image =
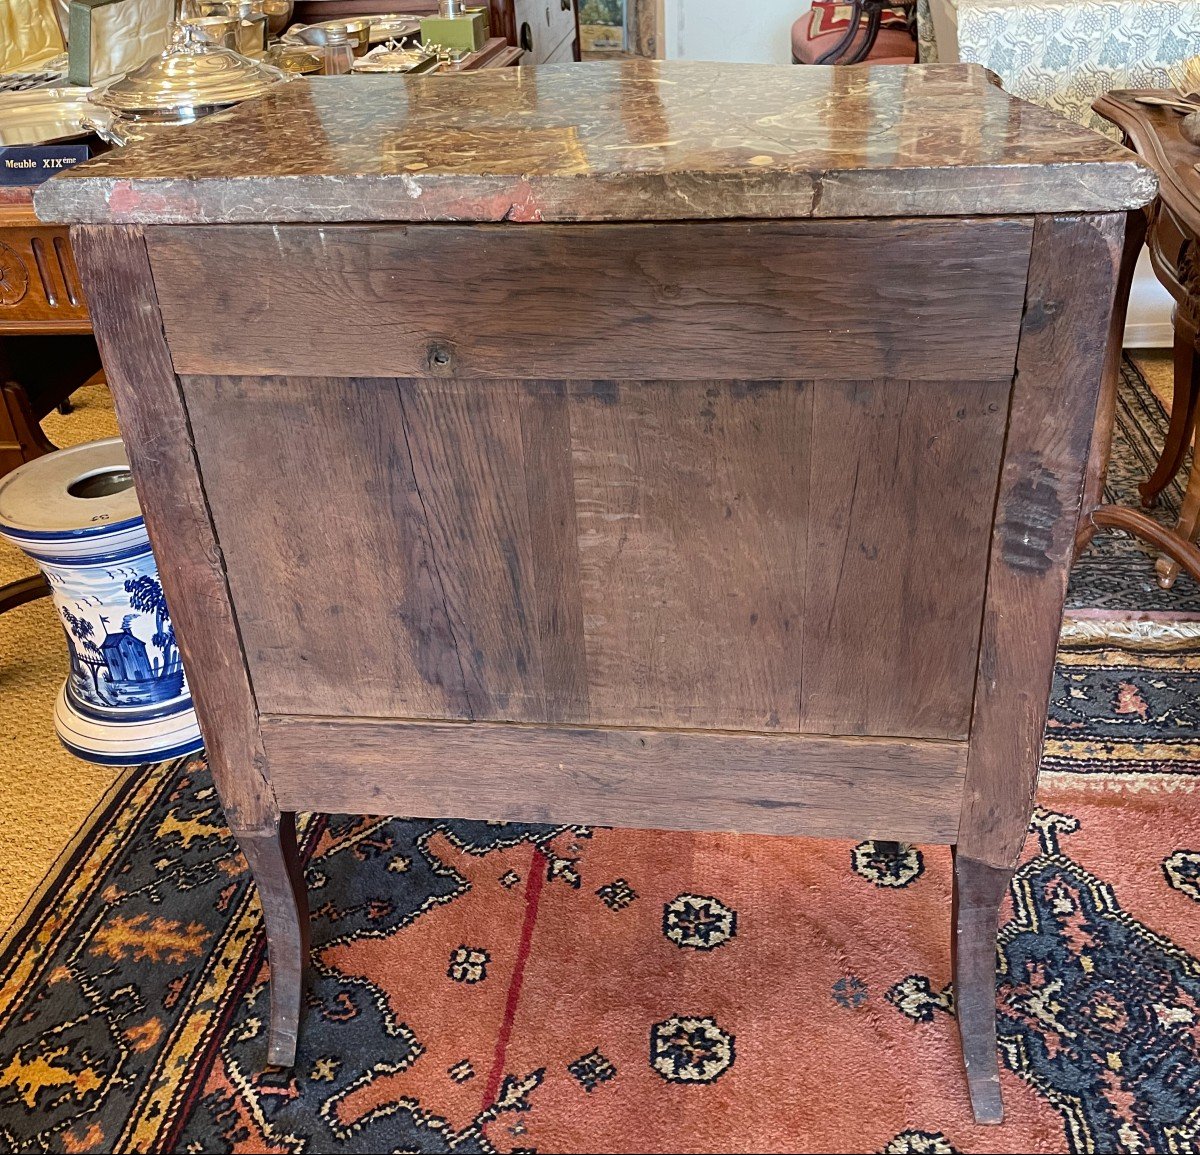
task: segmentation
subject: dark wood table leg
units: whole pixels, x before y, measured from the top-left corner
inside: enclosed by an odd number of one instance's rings
[[[44,434],[32,410],[27,393],[21,385],[11,381],[0,384],[0,478],[30,460],[53,451],[55,447]]]
[[[43,575],[38,574],[0,586],[0,614],[37,599],[50,596],[52,590]]]
[[[1174,334],[1174,366],[1173,399],[1168,445],[1153,476],[1140,488],[1144,492],[1164,474],[1159,490],[1173,478],[1182,464],[1195,433],[1200,404],[1200,332],[1195,319],[1181,304],[1176,311]],[[1193,463],[1175,532],[1182,541],[1193,544],[1200,526],[1200,474],[1194,456]],[[1183,565],[1176,557],[1169,554],[1158,559],[1156,566],[1160,588],[1172,588]],[[1171,444],[1171,434],[1176,429],[1176,410],[1187,410],[1178,423],[1180,429],[1177,443]],[[1188,567],[1193,577],[1198,575]]]
[[[1090,463],[1088,422],[1102,384],[1110,384],[1113,356],[1094,335],[1120,333],[1113,316],[1121,303],[1116,291],[1127,224],[1115,216],[1103,218],[1038,218],[1012,397],[1008,444],[1023,447],[1004,458],[990,561],[962,814],[955,851],[953,926],[955,997],[960,1036],[974,1115],[981,1124],[1002,1121],[995,1033],[995,950],[999,906],[1020,856],[1033,807],[1055,654],[1078,524],[1074,502]],[[1076,276],[1089,286],[1087,294],[1073,290]],[[1102,484],[1102,471],[1087,477]]]
[[[961,855],[953,848],[954,874],[951,950],[955,1008],[972,1105],[977,1123],[1002,1123],[1003,1117],[996,1049],[996,939],[999,909],[1015,869],[992,867]]]
[[[282,812],[275,831],[231,827],[246,858],[257,885],[266,927],[271,975],[270,988],[270,1018],[267,1063],[289,1067],[295,1060],[310,948],[310,922],[306,886],[297,848],[294,813]]]
[[[1082,499],[1080,519],[1076,534],[1075,553],[1080,554],[1089,544],[1097,529],[1088,514],[1104,503],[1104,486],[1109,464],[1116,414],[1116,406],[1123,352],[1123,337],[1132,282],[1138,258],[1145,242],[1149,221],[1146,212],[1140,210],[1127,214],[1115,299],[1109,323],[1107,345]]]
[[[1177,309],[1174,330],[1174,367],[1173,392],[1169,426],[1162,453],[1153,474],[1138,486],[1143,506],[1150,508],[1156,505],[1161,492],[1178,473],[1192,440],[1196,425],[1198,405],[1200,401],[1200,359],[1197,354],[1197,326],[1181,309]],[[1181,534],[1190,540],[1192,533],[1181,530]]]

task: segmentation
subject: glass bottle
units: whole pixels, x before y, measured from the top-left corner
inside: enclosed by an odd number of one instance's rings
[[[326,28],[326,36],[324,48],[324,62],[322,70],[323,75],[342,75],[350,73],[354,59],[352,45],[350,44],[348,30],[342,27],[331,26]]]

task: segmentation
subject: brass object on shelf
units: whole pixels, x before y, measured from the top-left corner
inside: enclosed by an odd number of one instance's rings
[[[267,51],[266,62],[291,76],[308,75],[320,72],[322,65],[321,55],[300,44],[278,43],[271,46]]]
[[[268,34],[272,37],[279,37],[290,24],[294,8],[294,0],[262,0],[261,7],[268,20]]]
[[[238,19],[236,52],[252,58],[260,58],[265,54],[268,43],[268,19],[263,9],[262,0],[240,0],[234,7]]]
[[[443,3],[442,14],[421,18],[420,25],[422,41],[431,41],[449,48],[458,48],[468,52],[480,51],[486,41],[485,22],[479,11],[471,11],[460,5],[457,0],[452,0],[451,6]],[[452,6],[454,15],[445,15],[446,10]]]

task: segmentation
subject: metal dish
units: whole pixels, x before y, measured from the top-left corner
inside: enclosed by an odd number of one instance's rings
[[[188,24],[199,32],[202,37],[210,43],[231,49],[236,49],[239,24],[237,16],[221,15],[210,15],[189,19]]]
[[[26,146],[78,139],[89,135],[92,131],[84,122],[98,111],[88,99],[90,89],[83,87],[57,87],[4,93],[0,93],[0,146]]]
[[[369,33],[371,22],[369,17],[334,19],[311,25],[294,24],[282,38],[285,43],[299,43],[322,48],[326,45],[328,29],[333,27],[344,28],[347,32],[354,56],[359,57],[365,55],[370,46]]]
[[[323,60],[319,53],[302,44],[276,43],[268,49],[265,59],[267,63],[291,76],[316,74],[320,72],[323,66]]]
[[[162,55],[151,59],[122,78],[95,91],[92,98],[94,103],[132,120],[186,123],[214,111],[262,94],[275,85],[290,80],[283,72],[260,61],[247,58],[227,49],[206,43],[190,25],[176,26],[174,39]]]

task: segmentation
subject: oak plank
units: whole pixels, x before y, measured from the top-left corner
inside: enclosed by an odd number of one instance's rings
[[[808,221],[576,225],[155,227],[148,233],[174,365],[183,374],[422,377],[685,380],[878,377],[956,381],[1007,377],[1013,364],[1032,231],[1029,219]]]
[[[847,837],[889,836],[912,841],[951,842],[955,836],[966,752],[964,743],[639,729],[598,729],[486,723],[444,723],[264,716],[263,733],[281,803],[337,812],[454,816],[479,819]]]
[[[807,463],[811,390],[803,382],[782,382],[597,382],[571,387],[571,420],[579,557],[591,721],[604,724],[674,725],[737,729],[797,729],[808,495]]]
[[[1123,213],[1091,216],[1038,218],[991,546],[962,819],[958,841],[958,854],[984,867],[1009,868],[1017,861],[1032,810],[1057,643],[1100,382],[1102,376],[1126,222]]]
[[[578,556],[578,537],[567,386],[561,382],[528,382],[522,390],[520,412],[538,630],[545,688],[545,721],[586,721],[590,716],[589,695]]]
[[[516,383],[490,383],[484,388],[452,381],[401,381],[399,387],[406,436],[442,592],[461,667],[470,717],[537,721],[546,715],[540,629],[544,624],[538,610],[524,462],[523,395]],[[555,524],[547,530],[560,535],[569,527]]]
[[[801,730],[819,733],[895,735],[963,739],[969,730],[990,529],[1007,417],[1010,380],[982,383],[915,384],[907,381],[817,382],[814,388],[809,494],[810,532],[804,619]]]

